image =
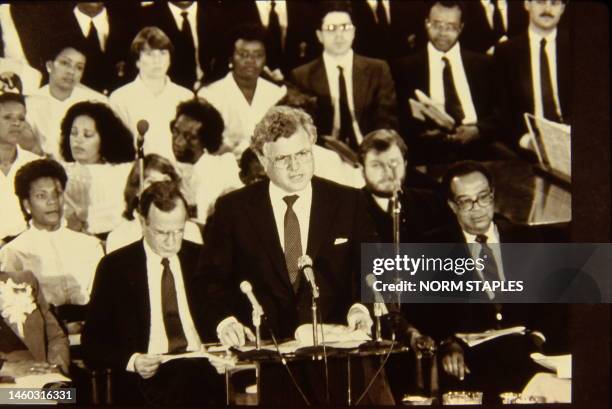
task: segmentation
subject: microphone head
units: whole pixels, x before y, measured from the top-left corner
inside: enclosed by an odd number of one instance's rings
[[[304,268],[308,266],[312,267],[313,263],[313,262],[310,256],[306,255],[303,255],[298,258],[298,266],[299,270],[303,270]]]
[[[252,292],[252,286],[250,282],[245,280],[240,283],[240,290],[245,294]]]
[[[147,120],[143,119],[142,119],[137,122],[137,126],[136,126],[138,134],[144,136],[149,129],[149,123]]]
[[[367,285],[371,288],[373,288],[374,283],[377,281],[376,277],[371,273],[365,277],[365,278]]]

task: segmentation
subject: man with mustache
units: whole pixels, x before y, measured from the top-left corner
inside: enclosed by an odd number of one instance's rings
[[[571,83],[570,73],[569,34],[557,28],[568,4],[566,0],[526,0],[523,5],[529,16],[529,24],[527,32],[497,47],[494,57],[496,63],[501,93],[502,110],[504,117],[504,129],[508,130],[509,141],[514,148],[528,148],[530,139],[525,136],[527,129],[523,116],[526,112],[555,122],[570,123],[569,87]]]

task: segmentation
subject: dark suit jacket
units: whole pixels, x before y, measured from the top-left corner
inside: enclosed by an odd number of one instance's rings
[[[381,60],[373,59],[354,54],[352,78],[355,118],[364,136],[371,131],[383,128],[390,128],[397,129],[397,115],[396,98],[393,80],[387,63]],[[315,123],[320,134],[325,135],[331,135],[333,128],[333,117],[334,111],[329,89],[328,81],[322,56],[309,63],[294,69],[292,73],[292,80],[301,91],[317,97],[317,106],[315,118]]]
[[[109,254],[102,259],[97,269],[90,301],[89,315],[82,333],[82,344],[85,358],[92,367],[109,367],[124,370],[132,354],[137,352],[146,354],[148,347],[151,315],[150,310],[146,265],[146,257],[142,239],[141,240]],[[181,265],[187,298],[192,317],[201,339],[205,339],[205,334],[201,329],[197,306],[200,301],[196,298],[193,281],[194,272],[201,246],[184,240],[178,255]]]
[[[390,26],[387,32],[381,31],[376,21],[375,13],[365,0],[352,1],[353,21],[356,27],[355,48],[356,52],[369,57],[383,59],[390,62],[397,58],[406,56],[423,47],[427,41],[427,37],[424,27],[424,21],[427,8],[425,1],[413,1],[391,0],[389,4]]]
[[[52,364],[58,364],[66,373],[70,363],[68,339],[51,311],[40,289],[38,282],[32,273],[26,271],[17,273],[10,273],[0,272],[0,282],[5,282],[10,278],[17,283],[26,283],[32,286],[34,299],[38,307],[26,319],[24,326],[24,340],[17,335],[6,320],[0,317],[0,360],[6,360],[10,361],[27,359],[31,360],[48,362]]]
[[[289,75],[292,69],[310,61],[320,54],[321,48],[315,34],[318,24],[316,10],[311,1],[303,0],[294,0],[286,3],[287,11],[287,28],[284,45],[280,59],[280,65],[275,65],[273,61],[274,56],[268,55],[267,65],[272,69],[280,68],[285,76]],[[255,24],[263,26],[256,6],[254,1],[242,1],[238,2],[231,2],[226,6],[226,12],[231,18],[228,32],[240,25],[247,24]],[[229,61],[233,45],[228,44],[224,57]]]
[[[308,284],[302,279],[298,292],[294,293],[289,280],[284,254],[280,244],[269,195],[269,181],[263,181],[247,186],[218,199],[214,215],[210,219],[210,235],[200,261],[198,287],[202,293],[200,297],[202,310],[207,312],[207,317],[214,317],[213,325],[228,316],[235,315],[245,324],[251,324],[251,309],[244,295],[238,292],[241,280],[247,280],[252,284],[254,293],[265,311],[269,324],[278,338],[293,337],[295,329],[301,324],[311,322],[311,298]],[[346,323],[346,315],[350,306],[359,299],[360,243],[376,242],[376,236],[370,219],[366,211],[363,196],[359,190],[348,188],[314,176],[312,180],[312,202],[308,241],[304,251],[312,258],[316,281],[320,290],[319,309],[324,323]]]
[[[105,50],[101,53],[88,46],[73,11],[75,4],[71,2],[65,2],[53,8],[49,7],[46,12],[54,20],[53,24],[57,26],[57,31],[54,35],[56,41],[61,41],[68,44],[80,45],[85,52],[87,60],[85,71],[82,78],[82,83],[102,93],[108,93],[132,80],[135,74],[135,69],[132,59],[129,54],[130,45],[137,32],[138,26],[139,8],[137,4],[130,2],[113,2],[106,4],[109,27],[109,33],[106,42]]]
[[[497,47],[494,57],[495,63],[496,76],[499,80],[499,93],[504,125],[510,143],[516,145],[518,138],[528,131],[523,116],[524,112],[534,113],[530,49],[528,35],[525,33]],[[571,123],[571,103],[570,99],[571,75],[571,62],[569,37],[567,32],[561,30],[557,31],[557,75],[559,94],[559,100],[565,123]]]
[[[401,208],[400,235],[401,242],[406,243],[419,242],[423,234],[452,220],[453,214],[443,200],[433,192],[423,189],[405,188],[400,197]],[[367,207],[370,214],[375,223],[381,242],[393,242],[393,233],[392,220],[389,214],[380,207],[376,202],[372,194],[364,187],[362,190],[366,198]]]
[[[488,22],[485,10],[479,1],[469,1],[464,3],[466,7],[464,21],[464,28],[460,38],[461,44],[468,49],[481,53],[485,53],[490,47],[496,45],[498,39]],[[510,0],[508,3],[508,15],[506,35],[509,39],[525,31],[528,24],[528,16],[524,8],[523,1]]]
[[[224,10],[225,6],[215,1],[199,1],[196,18],[197,22],[197,32],[199,44],[198,51],[198,56],[201,68],[204,72],[204,83],[209,83],[222,77],[227,70],[226,66],[222,68],[219,57],[225,44],[227,24]],[[143,25],[148,26],[157,26],[169,37],[174,46],[175,50],[172,56],[171,64],[168,74],[174,82],[192,90],[196,79],[195,66],[186,64],[184,57],[186,49],[182,39],[181,32],[175,21],[166,1],[157,1],[153,4],[143,8]]]
[[[492,73],[493,64],[490,58],[486,56],[467,50],[461,47],[461,55],[474,106],[477,114],[477,125],[483,138],[490,139],[495,137],[499,118],[496,105],[497,99]],[[411,113],[408,102],[409,97],[415,99],[415,90],[418,89],[428,95],[430,94],[429,85],[429,72],[428,53],[426,49],[416,54],[398,61],[395,71],[401,117],[406,119],[402,127],[408,136],[408,143],[418,144],[418,136],[427,129],[432,127],[429,124],[413,119]]]

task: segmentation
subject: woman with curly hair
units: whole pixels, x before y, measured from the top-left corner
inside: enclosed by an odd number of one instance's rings
[[[85,101],[73,105],[67,112],[61,124],[61,136],[60,149],[68,176],[68,184],[66,189],[67,217],[70,227],[103,237],[120,223],[123,206],[122,199],[122,189],[135,157],[133,137],[130,131],[106,104],[92,101]]]
[[[109,253],[119,248],[132,243],[142,238],[142,231],[141,226],[135,213],[138,209],[140,182],[140,172],[138,164],[134,163],[125,185],[124,194],[125,209],[121,223],[112,231],[108,235],[106,242],[106,252]],[[189,201],[189,196],[186,192],[180,176],[174,166],[168,159],[156,154],[150,154],[145,156],[143,166],[144,170],[143,189],[145,189],[153,183],[161,181],[171,181],[180,186],[184,194]],[[195,243],[202,244],[202,236],[199,228],[197,224],[188,220],[185,225],[185,230],[184,239]]]

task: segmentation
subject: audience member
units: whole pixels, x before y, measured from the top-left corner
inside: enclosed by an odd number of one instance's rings
[[[376,129],[385,128],[397,128],[397,115],[395,91],[389,68],[386,62],[369,58],[354,54],[352,48],[355,32],[349,4],[342,2],[324,3],[320,27],[316,31],[319,40],[323,46],[323,55],[311,62],[293,70],[291,77],[300,90],[318,97],[315,121],[319,134],[333,136],[347,145],[356,153],[363,138],[362,135]]]
[[[110,367],[125,383],[118,386],[129,388],[132,394],[137,394],[149,404],[221,404],[224,400],[224,379],[215,372],[208,360],[203,358],[175,359],[164,363],[162,355],[201,350],[203,341],[212,339],[213,335],[203,329],[199,306],[201,299],[197,298],[194,277],[200,246],[182,239],[187,216],[187,203],[174,182],[155,182],[143,192],[139,204],[144,239],[122,248],[104,257],[98,267],[82,341],[86,360],[92,367]]]
[[[136,136],[138,122],[145,119],[149,125],[144,142],[144,154],[155,153],[173,160],[172,145],[167,126],[173,117],[177,105],[182,101],[192,98],[194,94],[188,89],[174,83],[167,75],[174,47],[170,40],[163,31],[155,27],[146,27],[139,32],[132,42],[130,49],[139,73],[135,80],[113,92],[110,97],[110,104],[123,121],[132,131]]]
[[[133,137],[128,129],[107,105],[103,103],[86,101],[75,104],[68,111],[62,122],[61,129],[62,133],[61,152],[68,175],[68,183],[66,191],[67,210],[70,227],[96,235],[107,233],[119,224],[123,207],[122,189],[135,156]]]
[[[223,126],[224,122],[218,111],[210,104],[202,99],[193,99],[181,103],[177,108],[175,118],[170,125],[172,136],[174,154],[179,162],[179,167],[189,192],[194,197],[197,208],[197,219],[200,224],[204,224],[218,197],[223,194],[242,186],[239,176],[239,169],[234,155],[229,152],[219,154],[222,138]]]
[[[106,254],[120,248],[142,239],[142,231],[140,223],[135,212],[137,212],[140,194],[140,176],[139,163],[135,162],[129,175],[124,190],[124,196],[125,209],[123,213],[123,217],[119,225],[108,234],[106,241]],[[150,154],[145,156],[143,163],[144,172],[143,185],[142,189],[144,190],[155,182],[166,181],[170,181],[182,187],[182,180],[172,163],[167,159],[156,154]],[[193,222],[188,220],[185,225],[185,230],[184,239],[198,244],[202,244],[202,236],[199,227]]]
[[[12,93],[5,93],[0,95],[0,212],[2,219],[0,226],[0,248],[21,232],[26,229],[26,224],[21,214],[19,202],[14,190],[14,181],[17,171],[25,164],[40,157],[19,147],[18,141],[26,126],[26,108],[23,96]]]
[[[66,173],[60,164],[50,159],[39,159],[23,166],[18,172],[15,178],[15,191],[20,201],[23,217],[29,222],[29,228],[0,250],[0,264],[4,271],[30,271],[36,276],[47,302],[56,306],[69,305],[86,305],[88,301],[96,267],[104,253],[100,242],[96,238],[68,229],[63,219],[64,191],[67,179]]]
[[[80,83],[86,64],[86,55],[73,44],[64,44],[56,47],[56,51],[46,63],[46,69],[49,75],[49,83],[39,89],[26,99],[28,113],[27,118],[35,133],[45,154],[57,160],[60,160],[60,124],[68,109],[77,102],[92,100],[103,102],[107,102],[107,97],[84,86]]]

